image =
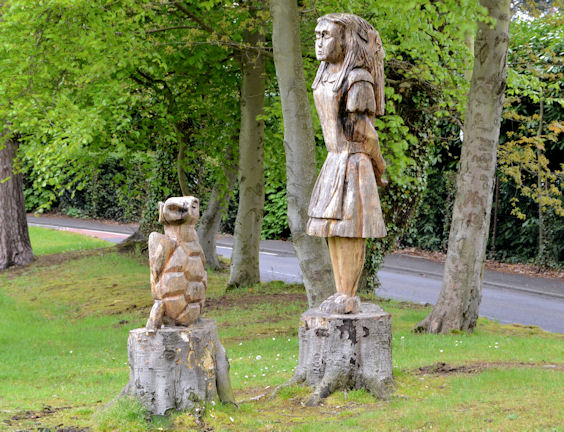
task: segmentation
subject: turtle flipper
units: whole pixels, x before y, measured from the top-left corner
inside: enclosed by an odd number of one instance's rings
[[[161,327],[165,310],[165,306],[162,300],[156,300],[151,310],[150,316],[147,322],[146,326],[146,330],[151,333],[153,333]]]

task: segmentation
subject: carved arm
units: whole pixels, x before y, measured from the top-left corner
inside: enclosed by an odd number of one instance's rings
[[[381,153],[378,135],[370,118],[366,113],[349,113],[349,121],[351,125],[352,133],[349,139],[355,142],[363,143],[363,150],[371,159],[375,174],[376,179],[378,186],[386,186],[387,182],[383,177],[386,167],[386,163]]]
[[[378,186],[384,186],[388,183],[383,177],[386,167],[386,163],[380,151],[378,135],[373,124],[374,115],[376,111],[376,104],[373,87],[371,81],[371,76],[365,70],[355,70],[351,77],[352,83],[349,88],[346,99],[346,114],[344,120],[344,128],[345,134],[350,141],[361,143],[363,152],[369,155],[372,161]]]

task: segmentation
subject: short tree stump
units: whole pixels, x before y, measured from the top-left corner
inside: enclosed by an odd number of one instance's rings
[[[392,338],[391,315],[376,305],[362,302],[359,314],[331,314],[322,312],[317,308],[308,310],[301,316],[299,331],[299,362],[293,377],[288,384],[306,383],[314,388],[314,392],[307,401],[307,405],[318,405],[323,398],[340,389],[366,389],[381,398],[387,399],[393,390],[392,357]]]
[[[130,370],[129,382],[123,390],[121,395],[129,395],[137,398],[151,414],[163,415],[170,410],[185,410],[198,411],[203,409],[205,404],[213,400],[218,396],[223,402],[234,402],[229,373],[229,365],[225,349],[219,341],[216,322],[210,319],[201,319],[188,327],[164,327],[152,333],[143,328],[130,331],[128,342],[128,354]]]

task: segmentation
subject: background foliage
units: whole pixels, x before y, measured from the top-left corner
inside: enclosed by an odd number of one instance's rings
[[[187,192],[201,197],[204,207],[215,181],[225,185],[225,149],[237,146],[239,121],[240,51],[243,27],[254,24],[248,10],[254,3],[180,2],[190,15],[181,13],[174,2],[87,0],[15,0],[2,5],[0,116],[21,141],[19,167],[26,173],[26,204],[30,211],[58,210],[72,215],[141,221],[145,233],[156,227],[156,203],[169,196]],[[385,240],[370,242],[366,272],[374,276],[384,254],[397,245],[413,245],[435,250],[445,250],[448,233],[468,81],[465,75],[473,64],[469,43],[478,19],[486,19],[476,1],[393,1],[380,4],[361,0],[311,0],[300,2],[305,79],[311,83],[318,65],[313,51],[313,30],[318,16],[337,10],[359,14],[371,22],[380,33],[386,50],[386,114],[375,121],[391,181],[381,198],[389,235]],[[557,265],[562,262],[562,166],[563,152],[562,39],[562,14],[543,3],[544,16],[512,23],[507,105],[501,140],[498,176],[500,180],[495,238],[490,251],[492,257],[515,260],[536,259],[540,264]],[[265,106],[265,174],[266,206],[262,233],[264,238],[289,238],[286,213],[282,114],[273,63],[268,60]],[[221,229],[231,233],[237,206],[237,186],[230,192],[233,203]],[[319,169],[326,155],[318,120],[314,114]],[[266,19],[267,52],[270,48],[270,17],[265,9],[260,18]]]
[[[488,254],[489,258],[512,262],[533,262],[543,266],[560,267],[564,262],[564,228],[562,207],[564,143],[564,94],[562,87],[564,75],[564,17],[562,13],[553,13],[534,19],[534,25],[529,21],[512,22],[509,55],[508,87],[498,153],[497,185],[494,197]],[[456,165],[460,151],[460,141],[454,140],[451,144],[437,149],[430,168],[429,184],[420,207],[412,222],[409,231],[401,240],[401,245],[445,252],[450,228],[450,213],[454,199]]]

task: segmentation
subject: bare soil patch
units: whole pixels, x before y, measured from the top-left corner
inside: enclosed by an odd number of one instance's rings
[[[493,368],[521,368],[523,367],[547,369],[560,371],[564,371],[564,364],[532,363],[518,362],[514,363],[508,362],[479,362],[463,365],[454,366],[443,362],[439,362],[432,365],[420,367],[413,372],[417,375],[439,375],[462,374],[469,374],[478,373],[486,369]]]
[[[423,310],[433,305],[429,303],[420,304],[416,303],[412,303],[405,301],[395,301],[394,306],[400,309],[413,310]],[[388,304],[392,302],[392,299],[378,298],[374,300],[370,299],[366,300],[369,302],[374,303],[381,305],[388,303]]]
[[[63,410],[71,409],[72,407],[68,406],[60,407],[52,407],[46,404],[41,410],[37,411],[33,411],[27,410],[19,412],[10,418],[12,420],[17,421],[21,420],[38,419],[51,415]]]
[[[48,417],[64,410],[72,409],[73,407],[70,406],[56,407],[45,405],[42,409],[37,411],[27,410],[21,411],[14,415],[8,419],[3,420],[4,425],[11,427],[18,427],[18,422],[25,421],[36,421],[35,424],[36,428],[32,429],[44,432],[89,432],[92,430],[87,427],[85,428],[73,426],[65,426],[62,424],[52,427],[41,427],[41,419]],[[17,429],[21,432],[26,432],[31,430],[27,429],[22,430]]]
[[[447,375],[459,373],[464,373],[468,374],[480,372],[483,368],[479,366],[475,365],[467,365],[457,366],[449,365],[443,362],[439,362],[433,365],[425,366],[421,367],[416,370],[416,375],[427,375],[431,374],[436,375]]]
[[[223,296],[215,298],[207,298],[204,310],[223,310],[227,308],[232,308],[251,309],[258,304],[267,303],[271,305],[278,305],[292,303],[307,303],[307,298],[305,294],[295,293],[282,293],[278,294],[259,294],[235,296]]]

